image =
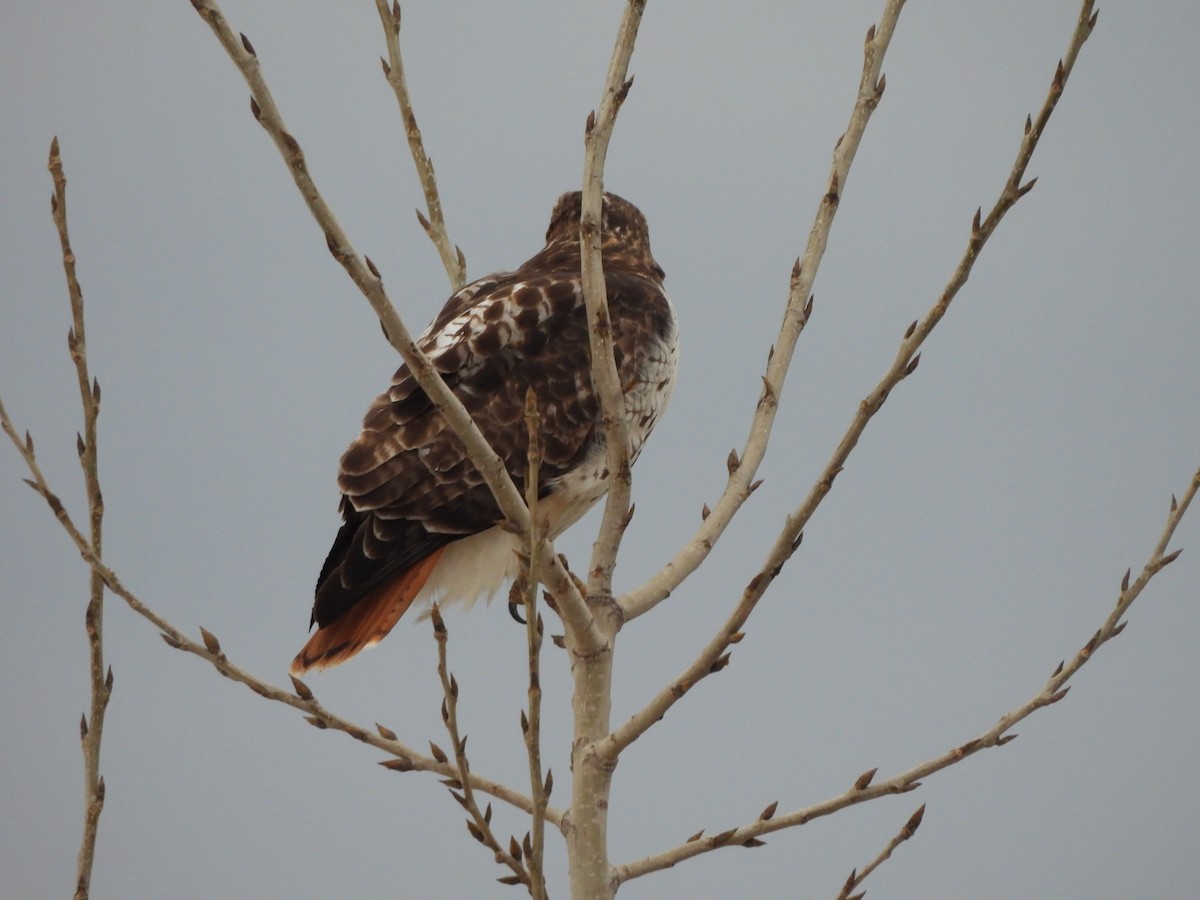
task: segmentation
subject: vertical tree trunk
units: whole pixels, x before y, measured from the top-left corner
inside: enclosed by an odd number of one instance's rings
[[[572,647],[574,737],[572,747],[572,791],[569,826],[567,835],[571,900],[612,900],[617,886],[608,858],[607,837],[609,797],[613,766],[596,752],[596,743],[610,730],[612,667],[616,633],[620,623],[619,611],[611,597],[599,602],[589,597],[589,605],[607,642],[603,650],[589,655],[578,654]]]

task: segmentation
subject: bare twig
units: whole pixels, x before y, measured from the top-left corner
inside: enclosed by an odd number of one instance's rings
[[[1097,649],[1121,633],[1125,626],[1121,619],[1149,582],[1158,572],[1177,559],[1182,551],[1178,550],[1168,554],[1166,550],[1175,531],[1200,487],[1200,470],[1197,470],[1181,501],[1172,495],[1166,526],[1137,579],[1130,584],[1131,571],[1127,570],[1122,580],[1120,594],[1109,617],[1069,662],[1061,663],[1047,682],[1040,695],[1045,701],[1042,705],[1054,702],[1066,693],[1065,683],[1093,656]],[[1025,712],[1008,723],[1008,727],[1029,713]]]
[[[1016,157],[1005,184],[987,217],[982,219],[980,209],[975,213],[967,246],[942,293],[923,319],[910,325],[904,335],[892,364],[869,395],[861,401],[837,448],[802,502],[786,520],[765,562],[748,587],[747,595],[761,596],[799,545],[803,530],[829,492],[870,421],[883,406],[898,384],[916,371],[920,358],[919,349],[942,318],[968,278],[985,245],[1010,209],[1032,189],[1035,180],[1024,183],[1025,173],[1033,153],[1065,86],[1080,51],[1095,25],[1096,17],[1092,12],[1093,0],[1084,0],[1066,55],[1059,61],[1047,96],[1036,120],[1028,120]]]
[[[68,348],[76,370],[83,416],[83,434],[77,436],[77,449],[83,474],[89,512],[89,544],[99,555],[102,543],[103,500],[98,475],[97,430],[100,396],[100,386],[89,375],[86,351],[86,334],[82,291],[77,276],[75,255],[71,247],[68,229],[66,183],[57,136],[51,142],[48,165],[55,186],[51,201],[52,217],[59,236],[72,316],[72,327],[68,335]],[[85,900],[89,896],[99,819],[104,806],[105,784],[99,770],[105,715],[113,684],[111,668],[106,670],[103,649],[103,580],[93,570],[90,574],[89,599],[85,616],[85,626],[89,646],[91,710],[81,720],[81,738],[84,763],[84,826],[77,862],[76,900]],[[33,457],[32,441],[26,436],[27,459]],[[6,415],[5,429],[13,437]]]
[[[626,78],[646,0],[628,0],[610,62],[598,114],[594,110],[587,118],[580,229],[582,281],[589,328],[592,377],[600,402],[609,484],[602,521],[594,545],[588,580],[589,597],[611,598],[612,575],[619,546],[629,515],[631,488],[629,435],[623,395],[615,360],[601,250],[604,164],[618,112],[633,82]]]
[[[399,0],[394,0],[390,11],[385,0],[375,0],[383,29],[388,50],[388,60],[381,60],[385,77],[395,93],[402,117],[411,154],[425,197],[427,213],[417,212],[419,222],[434,245],[445,269],[453,291],[461,290],[466,281],[466,263],[462,250],[451,242],[446,226],[433,165],[425,151],[422,136],[416,120],[407,86],[399,42],[401,15]]]
[[[535,573],[540,569],[538,558],[539,543],[536,537],[543,526],[538,517],[538,489],[541,458],[540,435],[540,417],[534,392],[531,387],[526,394],[525,417],[528,439],[525,497],[532,524],[525,547],[527,558],[522,566],[523,605],[527,632],[528,662],[528,712],[522,714],[521,724],[527,751],[533,809],[526,853],[526,866],[530,880],[530,893],[534,900],[546,900],[544,861],[545,810],[552,784],[549,775],[543,776],[540,750],[541,742],[541,716],[540,653],[543,637],[543,621],[537,609],[538,580]]]
[[[877,25],[867,31],[860,85],[846,130],[836,143],[827,188],[820,202],[803,256],[793,264],[783,322],[769,356],[761,393],[742,454],[731,453],[727,486],[714,506],[702,518],[701,525],[690,541],[654,576],[642,586],[619,599],[626,620],[642,615],[671,594],[706,558],[734,516],[757,486],[756,474],[766,451],[784,383],[798,339],[812,311],[811,291],[851,167],[869,121],[884,92],[883,62],[905,0],[887,0]]]
[[[218,39],[252,91],[251,111],[277,146],[309,210],[324,233],[329,250],[374,309],[392,346],[398,351],[420,385],[462,442],[467,455],[486,481],[504,515],[522,535],[529,528],[528,509],[499,456],[493,451],[463,406],[414,341],[384,289],[381,275],[374,263],[358,254],[309,174],[302,148],[285,124],[263,76],[261,66],[249,40],[232,30],[215,0],[192,0],[194,7]],[[577,588],[549,540],[543,536],[541,558],[546,568],[540,577],[559,600],[559,610],[565,624],[583,649],[598,652],[606,643]]]
[[[861,777],[846,791],[832,798],[778,817],[772,815],[707,838],[698,837],[669,850],[617,867],[617,877],[623,881],[673,866],[685,859],[722,847],[743,845],[768,833],[801,825],[853,805],[916,789],[924,778],[957,764],[982,750],[1005,745],[1018,736],[1010,730],[1018,723],[1040,709],[1055,704],[1068,694],[1068,680],[1093,657],[1097,649],[1119,634],[1124,628],[1123,616],[1155,575],[1176,559],[1181,551],[1165,552],[1175,531],[1200,487],[1200,473],[1198,469],[1181,500],[1172,499],[1166,525],[1139,577],[1130,583],[1131,572],[1125,574],[1114,609],[1102,625],[1069,662],[1061,662],[1042,688],[1024,703],[1001,716],[990,729],[938,756],[882,781],[873,781],[873,771]]]
[[[448,632],[436,603],[431,609],[431,618],[438,651],[438,672],[444,697],[440,712],[452,745],[456,775],[448,784],[449,793],[469,815],[466,826],[470,834],[478,841],[492,851],[497,862],[508,867],[513,873],[513,877],[504,879],[505,883],[530,884],[529,876],[520,860],[520,853],[501,847],[490,826],[492,812],[490,803],[484,811],[479,808],[469,775],[470,771],[466,751],[466,736],[460,734],[457,717],[458,684],[453,675],[449,673],[447,659]],[[431,750],[436,760],[446,760],[445,752],[431,742]]]
[[[925,804],[922,804],[910,817],[898,833],[892,838],[883,850],[873,861],[860,871],[856,869],[851,872],[838,894],[836,900],[861,900],[863,894],[852,895],[851,892],[860,886],[872,872],[888,859],[899,845],[912,837],[920,826],[925,810]]]
[[[619,603],[627,619],[648,611],[663,599],[703,562],[729,522],[757,485],[753,479],[764,455],[778,405],[778,399],[796,343],[812,311],[810,289],[821,261],[846,177],[870,117],[884,91],[882,64],[903,5],[903,0],[887,0],[878,26],[868,30],[859,90],[847,128],[835,148],[829,188],[821,200],[803,258],[795,263],[782,329],[770,358],[749,438],[741,455],[731,454],[729,482],[724,493],[703,521],[697,535],[643,587],[621,598]],[[624,748],[664,716],[665,712],[699,680],[724,667],[729,645],[740,638],[741,628],[770,580],[758,576],[748,585],[734,612],[689,668],[655,696],[643,709],[601,742],[597,749],[603,758],[613,762]],[[798,532],[789,544],[789,556],[799,541]]]

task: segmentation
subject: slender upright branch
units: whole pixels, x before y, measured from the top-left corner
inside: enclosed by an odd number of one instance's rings
[[[991,728],[942,754],[881,781],[874,781],[875,769],[862,774],[848,790],[832,798],[781,816],[775,816],[775,803],[755,821],[706,838],[699,834],[672,849],[616,867],[617,878],[622,882],[673,866],[684,860],[722,847],[755,845],[748,842],[782,829],[799,826],[849,807],[889,795],[906,793],[920,787],[922,779],[950,767],[983,750],[1006,745],[1018,736],[1010,730],[1019,722],[1041,709],[1059,702],[1069,691],[1067,683],[1095,654],[1099,648],[1122,632],[1125,625],[1122,618],[1154,576],[1177,558],[1181,551],[1165,552],[1174,533],[1200,488],[1200,473],[1198,469],[1180,501],[1172,496],[1166,524],[1139,577],[1131,582],[1131,572],[1125,572],[1115,606],[1103,624],[1069,661],[1060,662],[1042,688],[1021,705],[1001,715]]]
[[[72,326],[68,335],[69,352],[76,371],[83,416],[83,433],[77,436],[77,448],[84,480],[89,513],[89,545],[97,555],[101,552],[102,538],[103,501],[98,475],[97,426],[100,398],[99,384],[89,376],[83,297],[76,270],[76,258],[70,243],[67,214],[66,182],[57,136],[51,142],[48,164],[54,186],[51,202],[52,217],[59,237],[72,317]],[[99,770],[105,715],[113,684],[111,668],[105,669],[103,646],[103,611],[104,581],[92,570],[89,574],[89,600],[84,617],[89,649],[90,712],[81,718],[81,738],[84,763],[84,826],[77,861],[76,900],[85,900],[89,896],[99,819],[104,805],[105,785]],[[27,437],[28,459],[33,456],[32,441]],[[14,435],[6,421],[5,430]]]
[[[462,250],[451,241],[446,226],[433,165],[424,148],[423,139],[414,114],[405,76],[399,41],[401,14],[399,0],[394,0],[390,11],[385,0],[375,0],[383,29],[388,50],[388,60],[381,59],[384,75],[395,93],[405,128],[407,140],[413,160],[425,197],[427,213],[417,212],[418,221],[436,248],[449,279],[452,290],[458,292],[466,283],[466,261]]]
[[[625,79],[646,0],[628,0],[610,62],[598,115],[589,114],[585,136],[585,158],[580,230],[582,277],[589,326],[592,379],[599,397],[606,450],[608,489],[601,526],[594,544],[588,577],[588,603],[605,643],[590,649],[568,634],[573,680],[572,800],[567,837],[572,900],[607,900],[614,895],[617,884],[608,858],[607,829],[612,766],[591,749],[610,729],[613,646],[622,621],[619,609],[612,599],[612,575],[620,541],[630,514],[630,469],[628,429],[623,394],[616,369],[601,252],[604,163],[616,116],[632,82]]]
[[[831,489],[872,418],[884,405],[897,385],[916,371],[920,360],[919,351],[925,340],[945,315],[951,303],[965,284],[986,243],[1015,204],[1033,188],[1036,179],[1023,183],[1028,164],[1061,95],[1079,52],[1095,25],[1097,16],[1092,12],[1093,0],[1084,0],[1066,55],[1058,63],[1047,97],[1035,121],[1027,118],[1021,143],[1005,184],[986,219],[978,209],[973,219],[967,245],[947,284],[924,318],[911,324],[905,332],[894,360],[873,390],[860,403],[840,442],[805,498],[786,520],[765,562],[751,583],[754,595],[761,596],[799,545],[803,530]]]
[[[209,26],[251,89],[251,112],[275,142],[310,212],[325,235],[327,247],[374,309],[392,346],[399,352],[423,390],[460,439],[467,454],[488,485],[507,520],[523,535],[529,527],[528,510],[503,462],[486,441],[464,407],[414,341],[384,289],[380,272],[370,259],[357,253],[308,171],[305,156],[296,138],[289,132],[263,76],[261,66],[250,40],[232,30],[215,0],[191,0],[199,15]],[[567,627],[576,633],[579,646],[595,651],[606,643],[587,609],[582,596],[547,537],[543,538],[541,557],[546,569],[540,576],[559,600],[559,611]]]
[[[457,776],[448,783],[449,793],[471,817],[465,822],[469,833],[478,841],[492,851],[497,862],[508,867],[514,874],[501,880],[505,883],[530,885],[529,876],[521,862],[519,847],[510,850],[501,846],[490,826],[492,811],[490,803],[484,811],[479,808],[469,776],[470,771],[466,751],[467,736],[460,733],[457,716],[458,683],[448,669],[447,656],[448,633],[436,603],[431,610],[431,618],[438,651],[438,672],[444,695],[441,711],[442,718],[452,745]],[[447,761],[445,753],[435,744],[430,744],[435,760]]]
[[[542,694],[540,682],[540,652],[544,634],[543,620],[537,609],[538,581],[535,573],[539,570],[537,535],[544,527],[538,516],[538,497],[539,473],[542,456],[540,442],[540,417],[535,393],[531,387],[526,394],[525,417],[528,439],[525,497],[532,524],[525,547],[527,558],[522,566],[523,578],[521,582],[528,653],[528,711],[522,714],[521,723],[528,759],[533,809],[525,854],[530,883],[530,893],[533,900],[547,900],[544,872],[545,810],[552,785],[552,776],[542,774],[540,718]]]
[[[671,594],[706,558],[738,510],[757,486],[756,474],[765,455],[784,383],[797,342],[812,312],[812,289],[851,167],[872,114],[883,95],[886,82],[881,68],[905,0],[887,0],[877,25],[867,29],[860,85],[847,127],[835,146],[830,174],[802,255],[793,265],[782,325],[768,358],[762,389],[742,453],[730,452],[729,477],[723,493],[711,510],[706,510],[696,534],[659,572],[643,585],[618,600],[626,620],[642,615]]]
[[[592,377],[600,402],[609,486],[602,521],[594,546],[589,572],[588,592],[591,597],[612,597],[612,575],[620,542],[629,516],[631,489],[629,433],[624,401],[614,355],[613,338],[601,253],[604,164],[618,112],[633,82],[627,74],[646,0],[629,0],[620,24],[598,111],[589,114],[585,131],[585,153],[580,228],[582,281],[589,328]]]

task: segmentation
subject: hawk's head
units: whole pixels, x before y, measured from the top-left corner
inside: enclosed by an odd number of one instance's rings
[[[601,229],[602,233],[601,248],[605,266],[623,266],[633,269],[649,269],[662,277],[662,270],[653,259],[650,248],[648,225],[642,212],[630,202],[614,194],[605,192],[603,196]],[[546,235],[547,248],[558,243],[579,245],[582,193],[576,191],[563,194],[555,204]]]

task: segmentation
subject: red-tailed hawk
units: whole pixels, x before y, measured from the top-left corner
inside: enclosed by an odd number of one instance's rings
[[[342,456],[339,477],[343,523],[319,576],[311,622],[319,627],[292,663],[293,674],[339,664],[382,639],[416,600],[473,601],[516,573],[516,539],[497,525],[503,517],[488,487],[465,454],[462,445],[404,365],[366,413],[362,432]],[[534,390],[542,420],[539,507],[553,538],[581,517],[607,490],[607,473],[598,399],[592,383],[579,242],[581,194],[563,194],[552,212],[544,249],[516,270],[484,277],[455,293],[418,342],[524,491],[528,439],[523,410],[528,387]],[[611,193],[603,195],[602,254],[616,361],[628,419],[631,457],[635,458],[670,397],[675,377],[677,327],[674,311],[663,289],[664,274],[651,255],[646,219],[635,206]]]

